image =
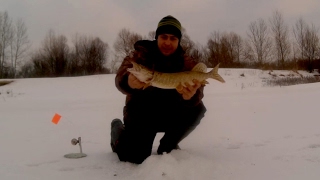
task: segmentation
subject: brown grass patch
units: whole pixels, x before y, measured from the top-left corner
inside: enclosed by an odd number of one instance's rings
[[[8,81],[0,80],[0,86],[2,86],[12,83],[14,81]]]
[[[270,80],[266,80],[264,85],[267,86],[287,86],[300,84],[315,83],[320,82],[320,78],[316,76],[308,76],[306,77],[290,77],[275,79]]]

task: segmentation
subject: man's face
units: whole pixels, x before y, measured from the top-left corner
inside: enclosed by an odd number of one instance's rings
[[[168,56],[174,53],[178,47],[179,41],[179,39],[175,36],[171,34],[160,34],[157,40],[159,49],[162,53],[164,56]]]

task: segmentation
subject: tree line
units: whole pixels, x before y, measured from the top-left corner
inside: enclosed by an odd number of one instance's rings
[[[58,35],[52,30],[50,30],[42,43],[41,48],[37,51],[32,53],[31,57],[29,62],[22,67],[21,72],[21,77],[50,77],[73,76],[89,75],[105,73],[109,73],[109,70],[104,66],[107,60],[108,44],[103,42],[100,38],[96,37],[90,37],[76,34],[73,38],[72,43],[72,47],[68,46],[67,38],[63,35]]]
[[[150,31],[147,35],[143,36],[126,28],[120,30],[113,45],[113,52],[107,43],[102,41],[99,37],[91,37],[77,34],[72,37],[70,46],[66,37],[67,36],[55,34],[54,30],[49,30],[39,49],[31,53],[27,51],[30,47],[26,26],[22,19],[14,21],[9,16],[7,12],[0,13],[0,78],[53,77],[90,75],[116,72],[124,57],[129,55],[134,49],[133,45],[138,40],[146,39],[153,40],[155,36],[155,31]],[[283,15],[276,9],[270,18],[266,19],[259,18],[255,21],[249,23],[247,33],[244,38],[235,32],[225,32],[215,31],[211,33],[205,45],[197,44],[192,41],[186,30],[182,28],[182,35],[181,44],[187,55],[188,55],[200,62],[204,62],[207,66],[212,67],[218,63],[221,63],[220,67],[231,68],[249,68],[272,69],[295,69],[306,70],[311,72],[315,69],[320,69],[320,52],[319,29],[313,24],[308,24],[301,16],[291,27],[285,23]]]

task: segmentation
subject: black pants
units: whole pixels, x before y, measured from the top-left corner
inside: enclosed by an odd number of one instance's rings
[[[117,146],[117,153],[120,161],[126,161],[138,164],[142,163],[147,157],[151,155],[154,138],[158,132],[163,132],[165,133],[163,137],[160,141],[160,145],[157,151],[158,155],[164,152],[170,153],[177,145],[177,144],[194,130],[204,116],[206,109],[201,102],[198,106],[192,107],[185,107],[172,110],[173,109],[166,109],[166,111],[157,109],[151,111],[151,107],[148,111],[141,111],[137,108],[133,108],[125,110],[127,114],[124,116],[125,130],[120,136],[118,145]]]

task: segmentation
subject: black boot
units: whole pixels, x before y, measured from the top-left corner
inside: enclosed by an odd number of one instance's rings
[[[121,134],[124,129],[124,126],[121,120],[119,119],[114,119],[111,123],[111,140],[110,144],[113,152],[117,152],[116,151],[117,148],[116,148],[119,141],[119,138]]]

